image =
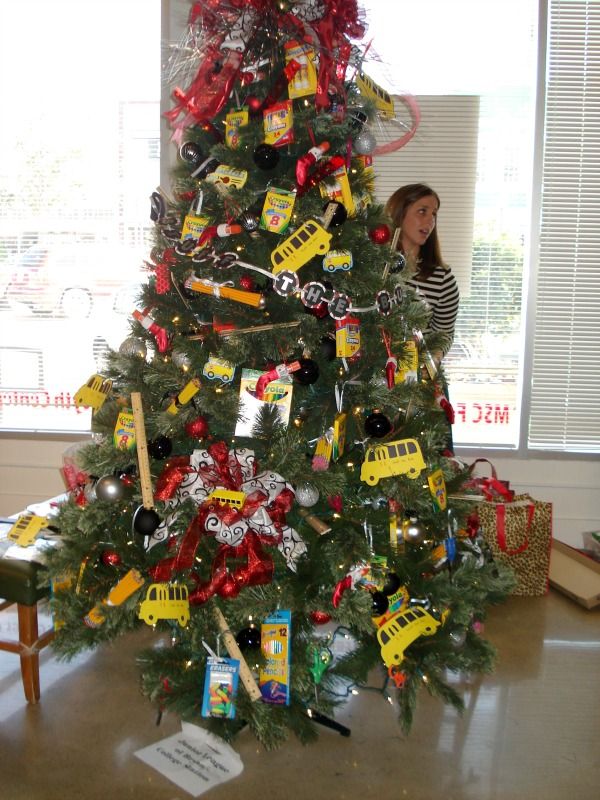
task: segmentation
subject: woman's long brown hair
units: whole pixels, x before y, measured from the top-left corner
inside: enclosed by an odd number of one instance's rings
[[[402,227],[402,222],[409,206],[426,196],[432,196],[436,199],[439,208],[441,203],[438,194],[426,184],[416,183],[403,186],[396,190],[386,203],[385,210],[392,220],[395,227]],[[442,257],[440,244],[437,234],[437,224],[420,250],[418,270],[419,276],[426,279],[430,277],[437,266],[446,267]],[[397,246],[401,252],[401,240]]]

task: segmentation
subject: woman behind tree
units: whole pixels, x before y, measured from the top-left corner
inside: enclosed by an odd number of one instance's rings
[[[459,305],[459,292],[456,280],[451,270],[443,261],[436,225],[440,201],[438,194],[426,184],[416,183],[403,186],[395,191],[386,204],[386,211],[393,221],[395,227],[401,230],[397,249],[405,256],[408,275],[407,284],[419,292],[427,302],[432,312],[427,331],[445,334],[445,341],[442,348],[432,353],[438,364],[451,347]]]

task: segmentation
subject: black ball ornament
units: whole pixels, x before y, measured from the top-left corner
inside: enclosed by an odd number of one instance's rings
[[[361,130],[368,120],[368,115],[363,111],[359,109],[350,114],[351,126],[354,130]]]
[[[148,442],[148,451],[151,457],[157,460],[164,460],[172,453],[172,441],[166,436],[162,435]]]
[[[348,216],[347,210],[342,203],[335,201],[330,201],[323,206],[323,212],[327,213],[333,206],[335,210],[329,224],[331,227],[336,227],[343,224],[346,220]]]
[[[377,438],[381,438],[385,436],[390,432],[392,427],[389,419],[383,414],[379,412],[374,412],[365,419],[365,431],[370,437]]]
[[[387,596],[395,594],[400,588],[401,582],[398,576],[394,573],[390,573],[386,576],[386,580],[384,585],[382,588],[382,592]]]
[[[193,142],[186,142],[181,145],[179,152],[179,155],[182,160],[191,166],[195,167],[199,165],[204,158],[199,146]]]
[[[390,266],[390,272],[395,274],[400,273],[405,270],[406,264],[406,260],[405,256],[401,253],[396,253],[392,262]]]
[[[244,652],[255,649],[259,649],[261,644],[261,639],[260,630],[255,627],[248,627],[239,631],[236,635],[236,642],[241,651]]]
[[[255,163],[260,169],[267,170],[271,170],[278,164],[280,156],[279,151],[276,147],[266,143],[262,143],[256,147],[253,153],[253,159]]]
[[[101,501],[116,502],[124,498],[125,492],[125,487],[121,480],[115,476],[104,476],[99,479],[95,486],[95,494],[97,499]]]
[[[157,512],[153,509],[147,509],[141,505],[136,511],[133,518],[133,529],[139,534],[145,536],[151,536],[160,524],[161,520]]]
[[[381,591],[375,591],[371,593],[372,603],[371,615],[376,617],[385,614],[388,609],[389,605],[388,597]]]
[[[320,344],[320,351],[323,358],[328,361],[333,361],[336,357],[336,343],[335,339],[331,336],[326,336],[321,339]]]
[[[299,358],[300,368],[292,373],[295,381],[302,385],[309,385],[315,383],[319,377],[319,369],[318,365],[314,360],[307,358]]]
[[[243,211],[239,218],[239,223],[247,233],[252,233],[258,230],[259,225],[260,221],[258,216],[253,211],[247,210]]]

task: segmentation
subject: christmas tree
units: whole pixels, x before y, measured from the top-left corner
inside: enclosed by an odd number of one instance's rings
[[[403,730],[409,730],[420,688],[461,709],[463,700],[447,678],[453,672],[488,673],[493,667],[495,650],[480,634],[486,606],[504,599],[512,579],[481,552],[469,502],[459,495],[468,474],[447,448],[449,407],[442,391],[443,372],[429,354],[447,344],[440,335],[425,335],[429,308],[405,283],[391,223],[374,199],[373,136],[368,126],[387,110],[388,97],[363,73],[363,24],[355,0],[203,0],[192,3],[186,36],[164,66],[175,103],[168,114],[179,159],[169,188],[151,194],[155,241],[128,337],[78,393],[75,402],[92,407],[93,440],[77,451],[70,494],[55,517],[62,544],[48,555],[57,632],[54,649],[66,658],[141,626],[152,625],[161,644],[139,655],[143,691],[160,710],[170,710],[229,739],[245,724],[267,748],[279,745],[291,732],[307,742],[355,689],[375,680],[394,698]]]

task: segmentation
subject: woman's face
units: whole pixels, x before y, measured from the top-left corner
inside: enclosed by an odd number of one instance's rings
[[[403,251],[408,254],[418,255],[420,249],[435,228],[438,209],[438,201],[434,195],[426,195],[407,207],[402,223],[402,243]]]

